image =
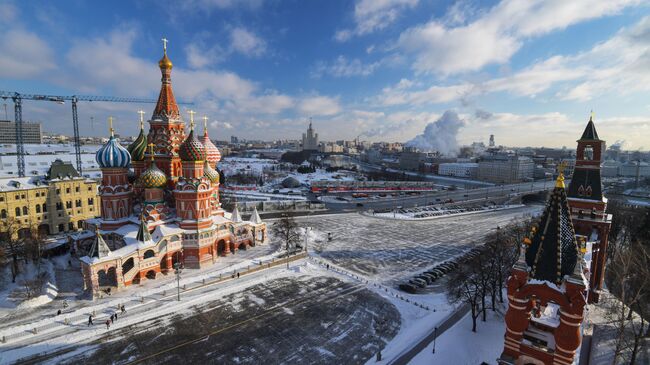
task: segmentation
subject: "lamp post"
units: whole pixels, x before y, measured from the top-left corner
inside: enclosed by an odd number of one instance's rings
[[[433,348],[433,352],[431,353],[435,354],[435,349],[437,334],[437,327],[434,327],[434,333]]]
[[[177,280],[177,300],[180,301],[180,274],[182,270],[179,262],[177,262],[173,265],[174,267]]]

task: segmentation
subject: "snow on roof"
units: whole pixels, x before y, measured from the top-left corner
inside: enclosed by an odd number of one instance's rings
[[[152,240],[156,242],[165,237],[175,234],[180,234],[185,231],[176,224],[163,224],[158,226],[157,226],[152,234]]]
[[[212,219],[214,224],[222,224],[230,222],[230,219],[228,219],[224,216],[216,215],[218,216],[213,216]]]
[[[543,324],[550,327],[556,328],[560,325],[559,310],[559,305],[558,305],[549,301],[547,305],[541,312],[539,317],[531,316],[531,320],[538,323]]]
[[[0,191],[4,191],[21,190],[30,189],[38,187],[48,187],[47,182],[43,176],[35,176],[31,177],[0,178]]]
[[[234,209],[231,214],[231,221],[235,223],[239,223],[243,221],[242,220],[240,214],[236,205],[235,205]]]

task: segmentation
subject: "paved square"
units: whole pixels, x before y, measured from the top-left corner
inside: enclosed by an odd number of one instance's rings
[[[394,285],[399,281],[443,261],[461,254],[475,246],[480,244],[487,233],[516,219],[541,212],[542,206],[531,206],[506,210],[440,218],[422,221],[396,220],[382,219],[356,214],[331,215],[295,218],[300,225],[312,227],[318,238],[308,243],[310,252],[314,252],[336,264],[382,283]],[[327,232],[332,232],[333,241],[327,242]]]

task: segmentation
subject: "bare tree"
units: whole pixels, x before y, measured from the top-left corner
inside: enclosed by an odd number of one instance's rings
[[[620,206],[616,207],[609,211],[615,213],[609,251],[612,255],[609,259],[606,274],[607,287],[616,298],[609,298],[606,308],[606,314],[615,328],[616,338],[616,343],[614,355],[617,360],[625,360],[632,364],[636,363],[639,355],[647,345],[646,338],[650,331],[648,321],[650,314],[650,210],[636,209],[631,209]]]
[[[281,241],[281,243],[285,245],[286,249],[287,261],[287,269],[289,265],[289,257],[290,249],[295,247],[301,240],[301,236],[298,225],[293,218],[285,214],[282,218],[273,223],[271,229],[274,236]]]
[[[0,234],[0,245],[7,256],[11,256],[12,264],[11,268],[12,272],[12,283],[15,283],[17,275],[19,274],[19,260],[23,254],[23,241],[17,236],[20,229],[20,223],[14,218],[9,216],[2,224],[2,234]]]
[[[481,302],[485,303],[483,294],[486,290],[482,286],[482,281],[478,272],[482,269],[477,269],[477,265],[481,265],[476,260],[472,259],[459,265],[456,270],[452,270],[448,277],[446,284],[447,297],[450,303],[462,303],[470,306],[472,321],[472,331],[476,332],[477,320],[485,308],[481,306]]]

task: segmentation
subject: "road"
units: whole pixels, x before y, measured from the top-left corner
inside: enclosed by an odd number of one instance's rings
[[[363,210],[371,209],[376,210],[389,209],[393,209],[397,207],[409,207],[433,204],[451,200],[455,202],[461,202],[473,200],[478,201],[485,201],[496,200],[516,195],[519,196],[542,191],[547,191],[552,189],[554,185],[551,181],[538,181],[536,182],[531,182],[488,187],[484,187],[472,189],[444,190],[437,192],[418,195],[407,195],[396,197],[387,197],[376,199],[352,199],[349,201],[336,201],[326,200],[325,204],[327,208],[334,211]]]

